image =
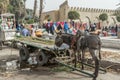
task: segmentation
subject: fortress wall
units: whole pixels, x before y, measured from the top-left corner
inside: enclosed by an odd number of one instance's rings
[[[45,21],[45,17],[46,15],[50,15],[50,16],[52,19],[52,21],[59,21],[58,14],[59,16],[59,12],[57,11],[50,11],[48,12],[42,13],[42,21]]]
[[[66,1],[62,3],[59,7],[61,7],[67,5],[68,5],[68,1],[66,0]]]
[[[66,0],[64,3],[60,5],[59,10],[59,21],[68,21],[68,15],[69,9],[68,2]]]
[[[104,9],[93,8],[89,8],[79,7],[70,7],[70,10],[76,10],[74,11],[78,10],[76,11],[87,12],[92,12],[105,13],[112,13],[116,10]]]
[[[103,13],[107,13],[108,14],[108,18],[109,24],[113,23],[113,19],[111,17],[115,11],[116,10],[105,9],[91,8],[77,7],[70,7],[68,4],[67,0],[64,2],[64,3],[59,6],[59,9],[56,13],[56,11],[44,13],[47,14],[48,14],[52,17],[53,21],[68,21],[68,12],[72,10],[75,11],[76,11],[80,14],[80,18],[82,21],[83,22],[89,22],[88,17],[90,19],[91,23],[97,22],[95,23],[99,22],[98,17],[99,19],[99,15]]]
[[[113,19],[112,21],[111,16],[115,11],[115,10],[104,9],[90,8],[76,7],[70,7],[70,10],[77,11],[80,15],[81,20],[84,22],[86,21],[86,16],[90,18],[88,19],[90,19],[92,23],[97,22],[98,22],[99,15],[103,13],[107,13],[109,18],[108,19],[109,23],[113,23]],[[97,21],[96,22],[96,20],[97,20]]]

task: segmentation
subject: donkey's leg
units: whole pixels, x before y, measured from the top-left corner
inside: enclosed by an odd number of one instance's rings
[[[80,64],[83,64],[81,62],[81,58],[82,52],[83,51],[79,50],[77,52],[77,62]],[[80,65],[78,66],[81,67]]]
[[[101,45],[99,45],[99,58],[101,61]]]
[[[80,55],[82,55],[82,51],[80,50],[78,51],[77,52],[77,60],[78,62],[81,61],[82,56]]]
[[[83,65],[85,58],[84,60],[85,54],[85,49],[83,49],[82,52],[82,56],[81,60],[82,70],[84,70],[84,65]]]
[[[75,62],[74,66],[76,69],[77,63],[77,52],[75,50],[74,53],[75,51],[74,56],[75,57],[74,62]]]
[[[101,47],[102,43],[100,39],[100,37],[98,41],[100,42],[98,42],[99,48],[98,47],[99,51],[99,58],[101,61]]]
[[[95,50],[93,49],[89,49],[90,53],[92,57],[95,62],[95,67],[94,76],[95,74],[94,80],[95,80],[98,75],[99,69],[99,61],[96,55],[95,54]]]
[[[75,51],[74,56],[75,57],[74,62],[75,62],[74,67],[77,67],[77,61],[78,63],[80,59],[81,61],[81,51],[79,50],[77,51]]]

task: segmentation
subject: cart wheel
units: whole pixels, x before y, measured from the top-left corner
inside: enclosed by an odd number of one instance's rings
[[[2,50],[2,42],[0,40],[0,50]]]
[[[48,58],[47,54],[46,54],[41,50],[38,54],[36,58],[37,58],[38,65],[42,66],[46,64],[47,64],[48,60]]]
[[[21,62],[22,61],[27,61],[29,57],[29,52],[27,48],[25,47],[21,47],[19,53]]]

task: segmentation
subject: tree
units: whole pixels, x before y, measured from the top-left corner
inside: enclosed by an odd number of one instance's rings
[[[4,3],[0,2],[0,14],[2,14],[4,10]]]
[[[120,16],[116,16],[117,21],[120,22]]]
[[[72,20],[79,19],[80,15],[78,12],[74,11],[69,11],[68,14],[68,18]]]
[[[25,15],[26,17],[26,13],[25,2],[27,0],[0,0],[0,13],[4,13],[9,12],[15,14],[15,16],[16,20],[21,19],[21,20],[24,19]]]
[[[35,16],[37,8],[37,0],[34,0],[34,5],[33,16],[33,20],[35,17]]]
[[[118,7],[115,11],[113,15],[116,16],[116,20],[118,16],[119,18],[120,14],[120,7]],[[120,4],[120,3],[118,4],[116,5],[119,6]]]
[[[108,19],[108,15],[105,13],[103,13],[99,15],[99,19],[103,21],[107,20]]]
[[[7,11],[7,7],[9,4],[9,0],[0,0],[0,13],[6,13]]]
[[[116,19],[119,23],[120,21],[120,3],[119,3],[115,6],[119,6],[118,7],[115,12],[114,14],[116,17]]]
[[[10,13],[14,13],[17,21],[19,20],[23,20],[21,19],[25,18],[26,14],[25,1],[27,0],[9,0],[9,3],[8,10]],[[9,8],[9,6],[10,6],[10,7]]]
[[[7,8],[8,13],[9,12],[13,12],[14,8],[12,5],[8,5]]]
[[[43,8],[43,0],[40,0],[40,4],[39,13],[39,22],[40,28],[42,25],[41,14],[42,14]]]

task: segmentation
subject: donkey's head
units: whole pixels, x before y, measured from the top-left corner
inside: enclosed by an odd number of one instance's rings
[[[76,34],[76,37],[79,38],[83,35],[83,32],[80,30],[78,30]]]
[[[55,41],[55,45],[59,47],[62,45],[63,41],[64,40],[60,37],[56,37]]]
[[[58,33],[55,39],[55,45],[59,47],[61,46],[63,42],[62,36],[61,32],[60,34]]]

